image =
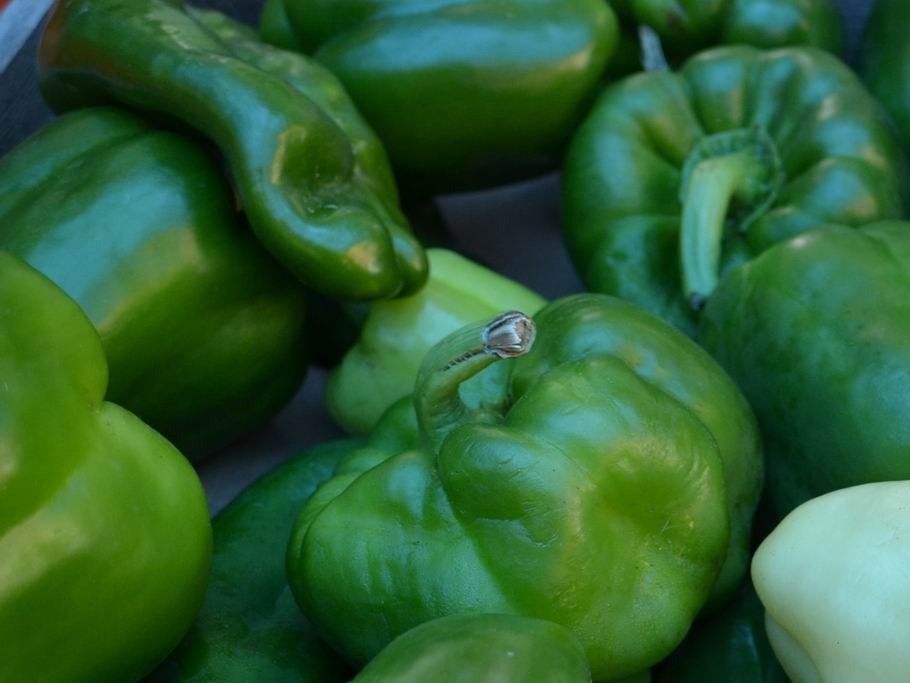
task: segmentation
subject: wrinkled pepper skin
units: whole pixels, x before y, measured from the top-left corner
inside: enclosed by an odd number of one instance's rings
[[[871,92],[881,101],[895,122],[895,131],[906,148],[910,148],[910,45],[907,38],[910,27],[910,6],[903,0],[878,0],[868,20],[863,37],[860,53],[860,71]]]
[[[358,342],[330,374],[325,400],[330,413],[340,427],[353,434],[368,434],[388,407],[396,401],[412,392],[421,361],[430,348],[449,334],[466,325],[487,318],[503,310],[520,310],[532,315],[545,305],[545,300],[528,289],[453,252],[441,249],[429,249],[427,253],[430,264],[430,275],[426,286],[412,297],[372,304]]]
[[[233,198],[215,162],[185,138],[153,128],[128,112],[98,107],[71,113],[50,124],[0,161],[0,248],[15,254],[46,275],[78,302],[100,333],[108,360],[110,379],[107,397],[131,411],[173,442],[188,456],[203,456],[265,422],[285,404],[301,382],[306,369],[305,298],[297,283],[256,243],[234,209]]]
[[[720,600],[737,587],[747,565],[749,525],[761,484],[762,464],[754,418],[735,386],[703,350],[669,326],[634,306],[602,295],[583,294],[549,304],[536,317],[536,338],[529,320],[516,312],[457,331],[432,349],[423,362],[413,396],[389,410],[364,448],[352,454],[304,506],[288,548],[288,576],[297,601],[333,646],[354,662],[367,662],[398,635],[432,618],[464,613],[503,613],[549,620],[568,628],[583,644],[596,681],[614,681],[645,670],[675,649],[708,599]],[[398,431],[406,409],[418,449],[389,448],[390,419]],[[513,361],[494,364],[497,359],[523,355]]]
[[[565,239],[581,278],[591,290],[617,295],[640,305],[694,335],[697,308],[722,274],[786,238],[825,223],[858,226],[903,215],[901,154],[879,107],[852,72],[832,55],[804,47],[763,52],[749,46],[717,48],[694,57],[677,73],[659,71],[633,76],[607,88],[573,141],[566,160],[563,186]],[[706,252],[692,246],[706,240],[720,246]]]
[[[426,276],[425,258],[398,207],[397,193],[384,151],[333,75],[309,59],[260,43],[252,31],[215,12],[200,12],[166,0],[61,0],[54,9],[41,41],[39,62],[42,92],[58,111],[112,101],[177,120],[209,138],[224,154],[252,228],[261,243],[308,288],[339,299],[372,300],[418,290]]]
[[[690,55],[696,51],[718,45],[744,44],[767,49],[801,45],[816,47],[838,53],[841,47],[841,29],[838,11],[832,0],[607,0],[619,18],[625,32],[632,33],[640,26],[646,25],[655,30],[668,57],[675,60]]]
[[[605,0],[416,0],[407,3],[381,0],[284,0],[285,15],[296,33],[296,40],[341,79],[357,106],[385,144],[397,172],[410,187],[425,191],[446,191],[494,185],[543,172],[557,163],[565,145],[599,85],[599,79],[616,45],[616,20]],[[276,2],[264,16],[264,36],[283,35]]]
[[[804,501],[833,490],[870,482],[910,479],[910,344],[910,286],[906,283],[910,265],[910,224],[890,222],[855,230],[839,227],[811,232],[780,245],[725,277],[709,301],[702,320],[701,338],[705,346],[737,382],[755,410],[764,437],[768,474],[766,494],[772,516],[778,519]]]
[[[98,335],[78,305],[35,269],[0,251],[0,528],[0,637],[3,643],[0,680],[56,683],[136,681],[154,667],[176,645],[190,625],[205,592],[211,548],[211,531],[203,488],[191,466],[171,444],[121,407],[104,400],[107,376],[104,352]]]
[[[482,614],[448,616],[425,623],[398,637],[361,671],[352,683],[426,683],[431,680],[453,683],[591,683],[591,673],[581,644],[564,628],[550,622],[511,615]]]
[[[682,644],[656,671],[654,683],[790,683],[776,658],[766,635],[764,609],[750,581],[746,581],[732,601],[722,611],[695,625]]]
[[[352,441],[338,441],[306,451],[262,477],[242,493],[213,519],[214,543],[211,580],[204,604],[193,626],[177,650],[155,673],[150,683],[247,683],[253,681],[276,683],[343,683],[350,680],[350,672],[344,663],[317,635],[296,604],[287,583],[284,560],[287,543],[297,513],[319,484],[331,476],[339,460],[358,444]]]
[[[793,683],[888,683],[906,680],[910,665],[910,619],[910,593],[907,589],[907,569],[910,564],[910,480],[868,484],[833,492],[810,501],[793,511],[759,547],[752,564],[752,578],[767,612],[766,627],[771,644]]]

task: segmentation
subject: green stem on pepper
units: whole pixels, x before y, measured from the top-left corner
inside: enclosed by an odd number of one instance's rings
[[[536,334],[535,322],[522,313],[513,311],[501,314],[492,320],[467,326],[447,337],[429,351],[422,364],[415,386],[415,406],[418,422],[424,440],[436,451],[450,431],[467,420],[483,420],[483,410],[469,407],[464,401],[459,391],[461,384],[499,360],[519,357],[531,350]]]
[[[643,70],[648,72],[659,71],[670,71],[669,65],[665,55],[660,37],[654,29],[646,25],[641,25],[638,29],[639,42],[641,47],[641,61]]]
[[[728,224],[734,223],[742,233],[773,204],[783,179],[775,144],[763,130],[756,128],[729,132],[707,137],[691,153],[684,169],[680,200],[683,206],[680,239],[680,255],[683,291],[692,308],[698,311],[716,287],[720,277],[724,235]]]

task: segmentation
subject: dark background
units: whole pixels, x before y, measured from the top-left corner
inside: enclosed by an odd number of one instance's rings
[[[541,179],[487,192],[439,198],[437,204],[451,231],[457,249],[550,298],[581,290],[581,285],[572,270],[559,233],[558,176],[552,175]],[[340,435],[326,413],[322,400],[326,377],[325,370],[313,368],[296,398],[269,425],[202,463],[198,469],[206,489],[212,513],[217,512],[242,488],[260,474],[306,447]],[[0,76],[0,157],[53,116],[40,98],[35,77],[39,26]],[[852,58],[864,22],[874,0],[837,0],[845,20],[848,59]],[[193,4],[218,9],[249,23],[256,24],[263,0],[194,0]]]

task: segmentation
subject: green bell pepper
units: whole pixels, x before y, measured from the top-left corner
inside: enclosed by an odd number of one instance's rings
[[[196,682],[247,683],[251,681],[301,683],[341,683],[350,680],[350,673],[345,665],[314,632],[312,627],[298,609],[287,583],[284,560],[288,539],[297,513],[319,484],[331,476],[338,461],[358,444],[352,439],[310,449],[259,479],[216,516],[213,521],[214,543],[212,578],[201,612],[187,636],[166,663],[159,667],[150,683]]]
[[[774,48],[801,45],[818,47],[836,53],[841,49],[841,30],[839,14],[832,0],[607,0],[615,11],[626,34],[633,33],[640,26],[648,26],[656,32],[668,57],[677,60],[705,48],[720,44],[743,44],[763,48]]]
[[[910,564],[910,481],[876,483],[840,490],[809,501],[792,512],[760,546],[751,565],[755,587],[767,611],[766,626],[770,642],[793,683],[889,683],[906,680],[910,667],[910,619],[910,593],[907,589],[907,571]]]
[[[205,592],[211,548],[211,531],[203,488],[191,466],[170,443],[122,408],[104,400],[107,370],[101,339],[78,306],[45,277],[9,254],[0,251],[0,500],[0,680],[56,682],[137,680],[150,670],[174,647],[190,625]]]
[[[654,678],[655,683],[790,683],[772,650],[765,631],[764,609],[750,581],[746,581],[731,602],[722,611],[695,625],[682,644],[668,659],[657,668]]]
[[[187,455],[204,455],[264,422],[283,406],[301,382],[306,369],[305,299],[301,289],[254,241],[234,210],[234,201],[216,164],[196,146],[174,134],[157,130],[128,112],[99,108],[70,113],[47,126],[0,161],[0,247],[23,259],[50,278],[79,303],[101,335],[109,365],[108,398],[131,411],[175,443]]]
[[[906,39],[910,28],[910,5],[903,0],[878,0],[869,18],[863,37],[860,52],[861,73],[872,93],[878,97],[894,120],[896,133],[906,148],[910,149],[910,42]]]
[[[567,627],[584,646],[595,680],[618,680],[648,668],[673,651],[709,598],[719,602],[738,586],[748,563],[749,526],[760,488],[762,464],[754,418],[736,387],[703,350],[665,323],[627,303],[600,295],[584,294],[553,302],[537,314],[536,343],[533,321],[517,312],[459,330],[431,349],[420,370],[413,397],[393,406],[363,448],[351,454],[303,508],[288,548],[289,581],[299,603],[332,645],[354,662],[367,662],[399,634],[432,618],[462,613],[503,613],[545,619]],[[423,446],[403,449],[388,436],[406,429]],[[525,355],[509,363],[495,361]]]
[[[804,501],[830,491],[868,482],[910,479],[910,335],[910,286],[905,275],[910,269],[910,224],[891,222],[854,230],[843,226],[807,233],[773,248],[754,261],[728,274],[708,301],[700,332],[704,345],[736,380],[756,412],[764,439],[768,471],[767,499],[772,517],[778,519]]]
[[[306,58],[262,44],[251,31],[217,13],[192,10],[176,0],[61,0],[56,6],[45,29],[40,48],[41,86],[46,99],[58,110],[114,101],[177,120],[211,139],[225,157],[254,232],[266,248],[309,288],[336,298],[371,300],[418,290],[427,275],[424,255],[399,209],[395,185],[383,149],[343,91],[339,82],[326,70]]]
[[[696,56],[677,73],[660,71],[632,76],[608,88],[573,141],[564,167],[564,235],[579,274],[590,289],[619,296],[651,310],[690,334],[695,333],[697,309],[722,274],[786,238],[827,222],[855,226],[903,215],[901,154],[878,106],[852,72],[836,58],[818,50],[795,48],[764,52],[744,46],[713,49]]]
[[[425,623],[398,637],[361,671],[351,683],[426,683],[430,681],[445,681],[451,683],[591,683],[591,673],[580,643],[566,629],[553,623],[514,615],[482,614],[447,616]]]
[[[503,310],[514,309],[535,313],[546,303],[537,294],[453,252],[440,249],[429,249],[427,253],[430,264],[430,276],[424,288],[412,297],[372,304],[358,342],[345,356],[341,363],[330,375],[326,395],[328,409],[335,421],[351,434],[367,434],[391,404],[412,392],[421,361],[432,346],[455,330]]]
[[[413,0],[405,3],[387,0],[283,0],[283,9],[273,0],[264,16],[263,35],[284,45],[295,42],[338,75],[358,107],[386,145],[397,172],[412,187],[432,192],[486,186],[545,171],[559,160],[565,144],[596,91],[602,73],[614,49],[617,33],[615,17],[604,0]],[[293,29],[295,38],[288,36],[286,21]]]

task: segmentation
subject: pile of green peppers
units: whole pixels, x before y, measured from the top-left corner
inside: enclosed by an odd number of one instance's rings
[[[889,683],[910,680],[910,457],[910,57],[910,11],[901,0],[878,0],[859,49],[860,76],[838,56],[844,43],[837,9],[822,0],[266,0],[258,29],[178,0],[57,0],[42,30],[37,73],[42,95],[58,116],[0,161],[0,682],[597,683]],[[485,188],[561,169],[561,227],[567,252],[586,290],[550,300],[465,254],[456,235],[431,240],[416,227],[437,193]],[[252,483],[212,519],[195,465],[268,423],[299,389],[311,364],[328,365],[324,406],[345,437],[307,448]],[[522,225],[510,225],[510,243],[523,249]]]

